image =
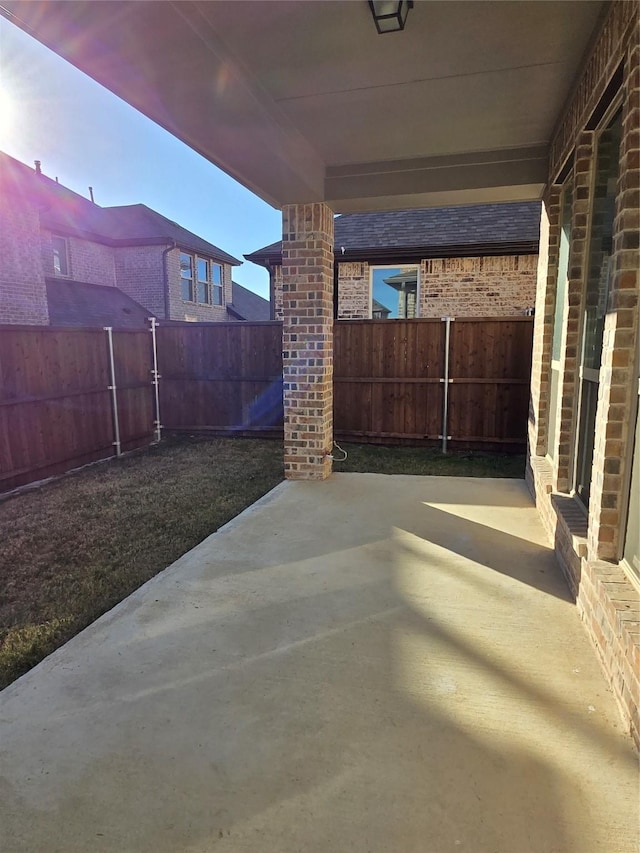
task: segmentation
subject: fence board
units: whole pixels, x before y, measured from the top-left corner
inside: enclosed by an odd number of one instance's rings
[[[152,355],[152,343],[150,330],[120,331],[113,331],[114,361],[118,403],[118,413],[121,447],[124,452],[151,442],[154,436],[154,391],[151,383]]]
[[[205,326],[181,325],[161,326],[157,329],[160,382],[160,413],[163,427],[173,430],[245,433],[282,431],[283,425],[282,384],[282,326],[277,322],[244,323],[214,324]]]
[[[439,320],[385,321],[338,321],[334,327],[334,428],[339,437],[386,443],[432,443],[440,438],[442,430],[445,323]],[[451,321],[448,433],[453,446],[485,448],[495,445],[507,449],[520,449],[525,446],[533,325],[531,317],[466,319]]]
[[[0,333],[0,489],[5,490],[113,454],[113,440],[105,334],[101,329],[55,329],[48,327],[4,327]]]
[[[114,433],[107,340],[103,329],[56,329],[49,327],[3,327],[0,331],[0,491],[113,454]],[[161,423],[167,429],[244,434],[282,434],[282,328],[280,322],[162,325],[157,328]],[[334,425],[337,436],[381,443],[435,443],[442,430],[445,323],[435,319],[394,321],[337,321],[334,326]],[[451,323],[448,431],[452,446],[519,449],[525,445],[533,326],[532,318],[459,319]],[[152,441],[155,403],[152,382],[152,343],[149,331],[113,331],[114,357],[121,443],[124,450]]]
[[[99,328],[13,327],[0,328],[0,492],[115,454],[109,363],[106,332]],[[149,442],[152,438],[154,416],[151,377],[151,354],[148,331],[134,332],[114,332],[114,358],[118,391],[119,415],[123,449],[130,449]]]
[[[406,438],[428,442],[440,435],[443,391],[439,381],[444,369],[444,324],[439,320],[357,321],[339,321],[334,324],[334,423],[336,434],[342,437],[364,438],[373,441],[383,439],[389,442]]]

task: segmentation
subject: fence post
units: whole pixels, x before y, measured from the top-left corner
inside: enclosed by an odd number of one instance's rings
[[[107,334],[110,366],[110,376],[111,384],[107,387],[111,392],[112,399],[113,421],[115,440],[113,443],[116,449],[116,456],[120,456],[122,452],[121,448],[119,424],[118,412],[117,391],[115,373],[114,353],[113,342],[113,331],[112,327],[102,327]]]
[[[160,443],[161,437],[161,425],[160,414],[159,391],[159,379],[161,378],[158,372],[157,345],[157,336],[156,332],[157,324],[157,320],[154,316],[149,318],[151,327],[153,358],[153,367],[151,371],[155,395],[155,419],[154,423],[155,429],[155,440]]]
[[[443,396],[443,411],[442,434],[442,453],[446,454],[447,452],[448,430],[449,385],[451,381],[449,377],[450,351],[450,325],[453,318],[449,317],[445,317],[441,320],[445,323],[444,361],[444,377],[441,381],[444,383]]]

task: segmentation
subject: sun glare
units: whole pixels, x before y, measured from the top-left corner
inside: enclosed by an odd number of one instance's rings
[[[0,146],[4,147],[13,140],[13,136],[17,116],[14,102],[10,95],[4,89],[0,87]]]

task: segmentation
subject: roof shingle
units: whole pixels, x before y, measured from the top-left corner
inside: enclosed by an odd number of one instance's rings
[[[116,329],[146,328],[150,312],[116,287],[92,284],[59,278],[46,278],[46,285],[50,322],[51,326],[68,326],[97,327],[110,326]]]
[[[398,250],[398,254],[411,250],[423,250],[425,257],[436,250],[440,254],[449,247],[454,255],[468,254],[477,246],[495,246],[507,248],[511,245],[537,244],[539,239],[539,226],[541,207],[539,202],[514,202],[481,205],[348,214],[336,217],[334,225],[335,233],[334,243],[336,255],[344,255],[345,259],[379,251]],[[246,255],[246,259],[259,263],[267,260],[273,263],[281,262],[282,243],[277,242]]]

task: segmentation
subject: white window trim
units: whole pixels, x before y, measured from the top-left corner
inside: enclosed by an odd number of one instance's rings
[[[213,307],[218,307],[225,308],[224,288],[224,265],[220,262],[213,260],[209,260],[210,290],[211,301],[209,304]],[[214,265],[220,268],[220,283],[218,284],[213,281],[213,269]],[[213,297],[214,288],[220,288],[221,299],[220,303],[214,302]]]
[[[224,280],[224,264],[218,260],[198,254],[198,253],[179,248],[179,256],[185,255],[191,257],[191,267],[192,275],[191,279],[193,300],[185,299],[182,291],[183,283],[190,280],[182,276],[179,263],[180,279],[180,293],[183,304],[205,306],[211,308],[225,308]],[[208,301],[202,302],[198,300],[198,284],[203,283],[198,274],[198,261],[206,261],[207,269],[207,291]],[[220,268],[220,284],[216,284],[213,279],[213,269],[214,265]],[[221,300],[219,304],[214,301],[214,288],[220,288]]]
[[[405,263],[397,262],[390,264],[383,264],[369,265],[369,287],[368,310],[368,319],[373,319],[372,315],[373,301],[373,275],[375,270],[386,269],[401,269],[416,268],[417,287],[416,296],[416,310],[415,319],[421,316],[420,306],[421,296],[421,267],[420,263]]]

